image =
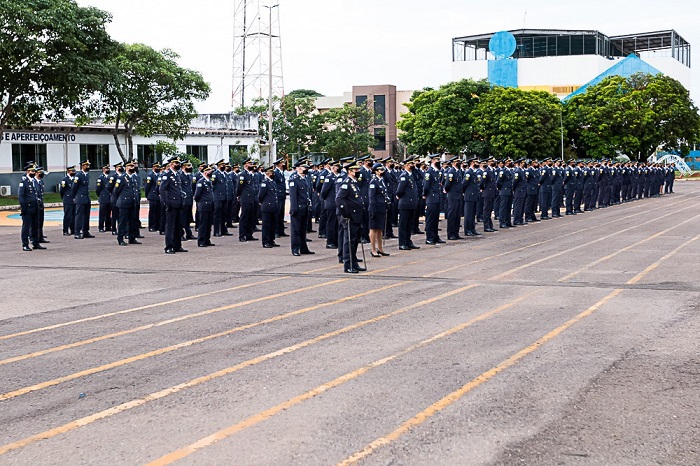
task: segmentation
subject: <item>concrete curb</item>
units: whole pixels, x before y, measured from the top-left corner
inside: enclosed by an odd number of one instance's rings
[[[20,211],[20,205],[11,205],[9,206],[0,206],[0,212],[7,211]],[[44,205],[45,208],[50,208],[63,207],[63,203],[49,203]],[[140,204],[146,204],[149,202],[145,199],[141,199]],[[99,205],[99,201],[91,201],[91,205]]]

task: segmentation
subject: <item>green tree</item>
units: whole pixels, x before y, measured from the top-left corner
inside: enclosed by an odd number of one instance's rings
[[[471,114],[475,131],[481,139],[488,142],[491,152],[498,156],[509,156],[513,158],[555,156],[559,151],[561,136],[560,118],[562,110],[560,100],[555,96],[545,91],[525,91],[515,88],[494,87],[489,93],[482,98],[478,106]]]
[[[609,77],[569,100],[565,107],[565,121],[571,141],[581,156],[600,158],[613,156],[619,152],[635,159],[645,159],[658,148],[686,153],[693,144],[698,142],[700,137],[700,118],[697,107],[692,103],[688,92],[678,81],[663,75],[636,74],[628,78],[617,76]]]
[[[79,7],[74,0],[0,0],[0,132],[8,125],[26,127],[46,117],[57,119],[64,117],[67,112],[80,116],[84,110],[81,104],[96,90],[102,88],[108,73],[108,57],[112,54],[115,44],[105,30],[105,24],[111,20],[109,13],[90,7]]]
[[[325,152],[331,157],[336,159],[348,156],[358,156],[368,153],[370,147],[374,146],[375,138],[368,130],[375,124],[374,112],[366,105],[357,105],[345,103],[343,107],[331,109],[322,115],[325,129],[321,134],[318,146],[320,152]]]
[[[456,82],[451,82],[436,89],[426,88],[413,94],[407,106],[410,112],[402,115],[402,120],[396,125],[402,132],[399,137],[407,146],[410,153],[423,154],[442,152],[458,153],[463,150],[478,154],[484,154],[489,146],[478,138],[472,126],[471,114],[482,98],[490,92],[490,85],[486,80],[477,81],[466,79]]]
[[[298,89],[292,91],[286,95],[286,97],[301,98],[312,98],[323,97],[323,95],[315,90],[302,89]]]
[[[106,123],[113,125],[113,136],[120,156],[125,161],[133,159],[133,135],[138,134],[149,137],[160,133],[173,140],[182,139],[186,134],[192,119],[197,116],[193,101],[207,99],[211,89],[199,72],[182,68],[176,62],[178,55],[169,50],[157,51],[145,45],[139,44],[123,44],[118,54],[113,58],[110,79],[100,94],[98,105],[99,111]],[[122,129],[126,135],[127,152],[123,150],[118,137]]]

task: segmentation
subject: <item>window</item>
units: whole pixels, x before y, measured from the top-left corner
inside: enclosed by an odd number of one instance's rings
[[[382,151],[386,150],[386,128],[375,128],[374,130],[375,144],[373,148],[374,150],[378,150]]]
[[[201,161],[199,162],[208,162],[208,146],[204,145],[186,145],[186,153],[195,157]]]
[[[366,104],[367,99],[367,95],[358,95],[357,97],[356,95],[355,102],[356,106],[360,106]]]
[[[229,162],[233,164],[241,164],[244,160],[248,158],[249,154],[248,153],[248,147],[244,145],[229,145]]]
[[[80,144],[80,158],[81,162],[86,159],[89,160],[92,169],[100,169],[104,166],[110,164],[109,155],[109,145],[90,145]]]
[[[374,95],[374,114],[375,124],[383,124],[385,120],[386,110],[386,95]]]
[[[150,168],[154,162],[161,162],[161,155],[156,153],[155,147],[152,145],[137,145],[137,158],[139,165],[143,167]]]
[[[28,162],[33,162],[47,170],[47,153],[46,144],[39,144],[35,145],[31,144],[12,144],[12,161],[13,171],[20,172],[24,171],[24,168]]]

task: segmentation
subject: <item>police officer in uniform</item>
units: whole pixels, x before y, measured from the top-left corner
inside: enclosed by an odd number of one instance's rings
[[[98,231],[102,233],[111,230],[112,224],[110,199],[111,195],[109,190],[110,168],[109,164],[102,167],[102,174],[96,179],[96,194],[98,197],[99,208],[98,225]]]
[[[193,234],[191,228],[191,223],[193,223],[193,211],[194,201],[193,196],[196,181],[192,172],[193,168],[192,164],[187,160],[181,160],[182,169],[179,173],[182,182],[183,202],[182,218],[181,223],[183,228],[182,239],[184,242],[196,238]]]
[[[39,243],[50,243],[47,238],[44,234],[44,226],[45,210],[44,201],[45,183],[43,179],[45,175],[44,167],[37,167],[36,177],[37,183],[38,214],[38,233]]]
[[[483,220],[484,232],[494,232],[498,231],[493,226],[492,213],[495,199],[497,195],[496,180],[495,159],[492,156],[485,161],[489,164],[484,166],[480,184],[480,188],[483,200]]]
[[[370,182],[368,195],[369,195],[369,230],[371,249],[371,256],[376,257],[386,256],[391,255],[383,251],[383,233],[386,223],[387,208],[390,201],[384,181],[384,176],[387,169],[380,163],[375,163],[372,168],[374,175]]]
[[[216,163],[217,168],[212,175],[211,179],[214,191],[214,215],[213,220],[214,237],[228,236],[229,235],[225,225],[225,219],[224,212],[227,200],[227,194],[226,189],[227,177],[223,170],[225,167],[225,161],[222,159]]]
[[[110,175],[107,188],[110,194],[110,206],[112,222],[111,224],[112,230],[112,235],[118,235],[118,228],[117,228],[119,217],[119,210],[117,206],[117,201],[118,199],[114,191],[116,181],[124,172],[122,161],[114,165],[115,170],[114,174]]]
[[[477,172],[478,168],[478,159],[472,158],[466,161],[472,165],[465,171],[464,177],[462,183],[462,187],[464,195],[464,230],[466,236],[477,236],[482,235],[476,231],[476,212],[479,195],[479,189],[480,177]]]
[[[126,173],[122,173],[118,172],[115,176],[114,185],[112,195],[116,199],[115,204],[118,210],[118,216],[117,241],[120,246],[126,246],[129,244],[140,244],[134,235],[135,228],[131,224],[134,220],[133,210],[135,209],[136,190],[139,186],[134,186],[134,182],[131,176],[134,171],[134,164],[130,162],[126,164],[127,169]]]
[[[524,159],[521,158],[515,161],[515,166],[512,172],[513,188],[513,226],[524,225],[525,220],[524,215],[528,188],[527,183],[527,177],[524,168]]]
[[[364,216],[364,205],[360,188],[357,178],[359,176],[360,166],[355,162],[351,162],[344,167],[347,173],[347,177],[342,181],[337,192],[336,199],[336,204],[341,217],[339,238],[342,243],[342,259],[344,266],[344,272],[354,274],[367,269],[359,265],[359,261],[357,257],[357,250],[359,242],[360,230]]]
[[[210,166],[205,166],[200,169],[201,175],[197,179],[194,194],[194,201],[196,202],[198,218],[197,227],[197,239],[198,247],[207,247],[216,246],[211,241],[214,203],[213,192],[213,187],[211,181],[211,176],[216,167],[214,165]]]
[[[498,177],[496,181],[498,191],[499,205],[499,228],[509,228],[513,227],[511,220],[511,214],[513,199],[513,173],[511,170],[514,162],[508,157],[504,162],[503,166],[498,173]]]
[[[449,240],[457,240],[464,239],[459,234],[463,195],[462,188],[462,180],[458,169],[457,164],[462,162],[456,156],[448,161],[453,165],[447,169],[444,181],[444,190],[446,194],[446,209],[447,231],[447,236]],[[443,242],[438,237],[437,243]]]
[[[564,171],[564,177],[563,182],[566,200],[565,201],[565,215],[577,215],[574,211],[574,199],[576,187],[576,179],[575,162],[574,160],[570,160],[568,165]]]
[[[238,176],[237,189],[237,197],[241,207],[239,226],[239,242],[258,241],[253,236],[253,230],[256,222],[255,213],[255,204],[256,202],[253,175],[250,170],[252,165],[252,161],[249,157],[244,163],[244,168]]]
[[[145,182],[145,196],[149,203],[148,232],[155,232],[160,230],[160,225],[161,211],[159,191],[160,173],[160,163],[152,163],[152,171],[147,176]]]
[[[430,157],[431,166],[425,171],[424,178],[422,195],[425,200],[426,208],[425,227],[426,243],[433,245],[439,243],[444,243],[444,240],[440,239],[438,231],[439,225],[441,184],[440,183],[440,164],[441,154],[435,154]]]
[[[80,163],[81,170],[74,176],[71,191],[75,204],[75,218],[74,239],[93,238],[95,237],[89,233],[90,208],[91,202],[89,194],[89,173],[90,163],[87,159]]]
[[[396,194],[398,199],[399,221],[399,249],[403,250],[420,249],[411,240],[413,221],[418,205],[418,192],[413,173],[415,162],[414,157],[409,157],[404,162],[404,171],[400,173]]]
[[[38,183],[36,180],[36,167],[32,161],[25,166],[25,174],[19,183],[18,198],[21,210],[22,223],[21,236],[23,251],[33,251],[29,246],[30,240],[34,249],[46,249],[40,242],[38,227],[38,197],[37,199]]]
[[[275,241],[275,230],[277,225],[276,218],[278,210],[278,198],[276,190],[277,188],[274,177],[275,166],[270,166],[265,169],[265,177],[260,185],[260,190],[258,196],[262,218],[262,225],[261,232],[262,244],[264,248],[269,248],[280,247]]]
[[[276,186],[276,191],[278,198],[278,210],[275,217],[276,219],[276,228],[275,237],[281,237],[290,236],[285,231],[284,219],[285,213],[287,190],[284,172],[286,168],[286,161],[284,158],[280,158],[275,161],[274,179]]]
[[[297,176],[289,182],[290,211],[291,223],[291,248],[293,256],[299,256],[303,254],[316,254],[308,249],[306,236],[308,220],[311,213],[311,192],[306,178],[309,170],[309,166],[305,162],[297,166]]]
[[[329,162],[330,169],[328,173],[320,178],[321,188],[319,195],[322,202],[325,213],[326,225],[326,249],[338,249],[338,217],[336,213],[336,205],[335,201],[336,189],[336,181],[338,177],[338,173],[340,168],[340,162],[336,161]]]
[[[169,163],[169,169],[162,174],[161,178],[160,193],[161,201],[166,213],[165,244],[165,254],[174,254],[178,252],[188,252],[182,246],[181,242],[182,236],[182,227],[181,223],[182,217],[183,200],[182,179],[177,173],[180,169],[181,165],[179,158],[172,158]]]
[[[63,219],[63,235],[66,236],[73,235],[74,231],[75,217],[75,204],[72,193],[73,179],[76,173],[75,166],[70,166],[66,168],[67,174],[62,180],[59,190],[59,193],[62,198],[64,214]]]

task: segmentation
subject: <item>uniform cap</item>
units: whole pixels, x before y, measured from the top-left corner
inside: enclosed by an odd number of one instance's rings
[[[83,165],[89,165],[91,164],[89,160],[86,159],[86,160],[81,161],[80,163],[81,167]]]
[[[105,169],[109,169],[110,167],[110,165],[104,165],[100,168]]]
[[[216,162],[217,167],[219,165],[225,165],[225,163],[226,163],[224,159],[222,159]]]
[[[356,169],[360,169],[360,165],[356,162],[358,161],[352,161],[348,163],[347,162],[343,168],[347,170]]]
[[[160,164],[156,162],[152,164],[151,168],[160,168]]]
[[[199,164],[198,167],[199,169],[200,167],[200,169],[208,166],[208,164],[203,162]]]
[[[386,168],[380,163],[374,163],[372,167],[373,172],[374,171],[379,170],[383,170]]]
[[[273,163],[276,165],[282,163],[284,163],[286,161],[285,158],[279,158]]]
[[[75,170],[75,165],[70,166],[66,167],[66,170]],[[28,169],[32,169],[30,168],[25,168]],[[34,167],[32,164],[32,168]],[[119,163],[118,165],[120,165]]]
[[[119,168],[123,166],[123,163],[121,162],[117,162],[119,163],[114,164],[114,168]],[[70,169],[75,167],[67,167],[67,169]]]
[[[33,163],[35,162],[30,162],[26,164],[24,168],[25,171],[31,170],[35,170],[37,169],[35,164]]]

